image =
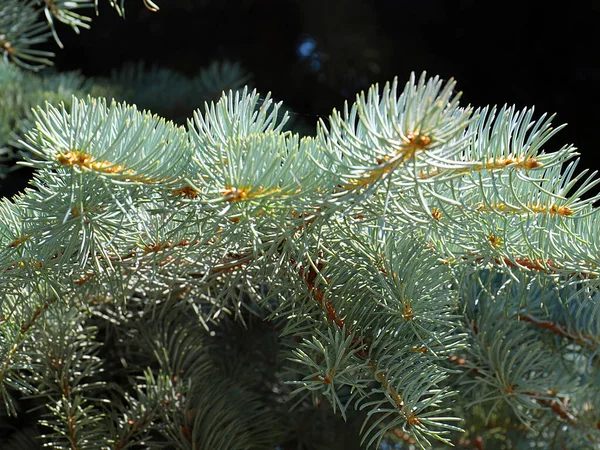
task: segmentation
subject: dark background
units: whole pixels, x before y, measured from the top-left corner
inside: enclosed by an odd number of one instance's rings
[[[553,151],[568,143],[574,143],[582,154],[582,167],[600,167],[597,157],[600,115],[600,55],[599,50],[600,4],[597,0],[560,2],[560,7],[552,7],[550,2],[529,1],[507,2],[424,0],[419,1],[385,0],[155,0],[161,8],[159,12],[149,12],[140,1],[127,0],[124,20],[104,2],[100,2],[100,15],[94,18],[92,29],[77,35],[65,27],[58,29],[66,49],[57,51],[56,66],[59,70],[79,69],[86,75],[106,75],[126,62],[144,60],[147,64],[173,68],[191,76],[217,58],[237,61],[253,75],[253,84],[262,92],[269,91],[307,121],[312,123],[375,82],[384,83],[397,75],[402,85],[412,72],[456,78],[464,102],[475,106],[513,104],[522,107],[535,105],[537,113],[557,113],[555,124],[569,123],[568,127],[546,144],[545,151]],[[298,52],[301,47],[312,51],[304,57]]]

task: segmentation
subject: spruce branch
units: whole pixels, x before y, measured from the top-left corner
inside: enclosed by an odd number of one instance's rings
[[[103,400],[95,396],[104,388],[104,383],[96,381],[98,374],[102,372],[101,361],[95,356],[99,343],[93,342],[94,330],[82,324],[83,315],[77,311],[64,305],[54,304],[43,317],[44,326],[36,326],[24,352],[33,360],[35,369],[29,375],[21,374],[24,379],[35,388],[28,398],[46,397],[45,412],[39,422],[42,426],[54,431],[43,435],[53,447],[74,449],[97,448],[105,443],[106,434],[103,425],[103,420],[98,407]],[[56,326],[57,321],[68,326],[60,327]]]
[[[38,50],[30,47],[45,41],[49,33],[45,24],[38,21],[38,12],[35,7],[37,0],[29,0],[22,4],[13,0],[3,0],[0,4],[0,45],[5,61],[9,59],[13,62],[22,67],[35,70],[52,63],[50,59],[54,54],[50,52]]]
[[[455,442],[460,418],[482,426],[506,414],[509,429],[538,435],[544,442],[586,430],[578,442],[598,443],[592,410],[597,397],[586,398],[585,391],[597,392],[598,274],[597,211],[583,195],[598,182],[593,175],[575,175],[574,150],[570,145],[550,154],[541,149],[554,132],[545,116],[535,121],[531,110],[518,112],[513,108],[476,110],[460,107],[453,85],[422,76],[397,93],[397,81],[359,96],[355,105],[321,123],[316,137],[301,138],[286,130],[280,104],[247,89],[228,93],[194,114],[185,129],[128,105],[89,99],[35,110],[35,127],[27,134],[28,164],[37,170],[31,189],[11,201],[1,202],[0,275],[8,288],[2,298],[3,309],[19,304],[23,311],[52,296],[85,308],[93,318],[113,327],[121,343],[106,358],[130,371],[125,392],[111,413],[101,417],[85,396],[70,399],[68,411],[50,408],[61,421],[49,423],[62,437],[69,418],[86,426],[102,421],[117,449],[133,445],[229,448],[271,448],[283,438],[275,414],[290,383],[317,400],[324,398],[346,419],[362,413],[362,444],[372,448],[390,437],[411,439],[422,449]],[[266,309],[285,340],[285,381],[276,370],[263,372],[259,382],[236,360],[219,359],[209,332],[231,315],[249,327]],[[578,179],[584,184],[569,195]],[[534,324],[551,324],[542,332]],[[249,368],[253,362],[237,355]],[[19,322],[10,322],[15,334]]]
[[[96,7],[97,13],[97,0],[44,0],[44,13],[53,37],[60,48],[64,47],[58,36],[54,23],[55,19],[69,26],[78,34],[80,33],[80,28],[90,29],[90,23],[92,19],[86,16],[76,13],[75,10]]]
[[[528,276],[524,273],[517,283],[509,277],[503,279],[497,275],[481,273],[467,276],[478,280],[472,290],[465,290],[465,325],[476,345],[467,346],[468,351],[460,356],[453,355],[448,361],[464,370],[458,381],[468,389],[461,389],[461,393],[472,400],[469,405],[485,404],[485,422],[491,422],[497,408],[503,409],[502,403],[513,409],[514,418],[532,430],[540,430],[557,422],[570,425],[564,432],[576,434],[582,425],[578,417],[583,411],[570,408],[574,399],[585,392],[593,392],[591,374],[594,370],[592,361],[576,356],[580,352],[587,354],[592,348],[582,345],[573,346],[571,337],[562,335],[559,342],[554,336],[539,333],[526,321],[519,321],[525,314],[548,318],[549,312],[557,320],[572,320],[577,309],[591,307],[589,289],[573,288],[558,288],[548,277],[539,274]],[[567,361],[556,362],[557,356],[565,352],[573,352]],[[596,312],[587,316],[585,320],[595,324],[600,317]],[[589,434],[585,439],[588,445],[597,438]],[[533,301],[526,299],[525,293],[530,294]],[[505,346],[509,346],[510,350],[501,350]],[[466,286],[473,283],[464,281]]]
[[[431,285],[411,280],[426,273],[434,261],[408,240],[397,246],[370,249],[363,247],[344,252],[343,242],[363,243],[366,239],[349,240],[340,229],[342,247],[328,260],[321,258],[321,262],[308,267],[307,274],[302,266],[299,270],[300,277],[305,280],[308,292],[327,319],[335,328],[335,339],[330,327],[326,346],[319,341],[303,341],[305,349],[296,351],[295,361],[312,369],[300,383],[305,389],[322,391],[342,413],[354,399],[362,407],[378,405],[367,413],[367,421],[376,410],[386,414],[366,429],[364,441],[371,435],[368,446],[380,442],[384,435],[399,426],[410,429],[415,439],[423,445],[428,442],[426,435],[444,441],[443,432],[427,426],[459,430],[440,421],[453,421],[452,417],[433,416],[428,407],[436,407],[442,399],[452,393],[429,389],[444,378],[443,373],[436,373],[435,366],[426,367],[425,361],[431,361],[430,355],[437,355],[433,347],[453,345],[438,332],[432,343],[426,335],[432,332],[426,324],[429,316],[441,325],[444,314],[430,301],[432,313],[412,308],[411,302],[424,306],[425,302],[419,300],[420,294],[406,290],[404,286]],[[425,381],[430,375],[433,385],[404,386],[406,374],[420,371]],[[409,255],[414,258],[415,251],[422,257],[419,268],[393,261],[400,255]],[[299,299],[300,305],[291,311],[285,307],[285,313],[310,320],[312,313],[302,305],[303,300]],[[350,386],[353,394],[344,405],[339,398],[339,388],[335,389],[336,383]],[[347,373],[357,372],[365,385],[347,380]],[[387,323],[382,330],[376,331],[371,328],[376,323]],[[374,379],[382,388],[365,389]],[[372,267],[380,267],[377,272],[385,278],[372,277]],[[381,281],[385,287],[387,279],[392,280],[392,285],[382,288]],[[293,324],[285,333],[297,332]],[[364,297],[364,292],[370,292],[376,298]],[[365,267],[356,263],[364,258]],[[389,401],[394,408],[383,408]],[[411,246],[411,251],[403,251],[406,245]],[[330,354],[333,350],[338,357],[333,358]],[[402,330],[407,324],[412,330]],[[384,296],[377,301],[377,293]],[[378,395],[382,395],[382,399],[374,400]],[[345,335],[345,342],[338,340]],[[436,277],[435,271],[429,275]]]
[[[9,60],[22,67],[31,70],[38,70],[53,63],[51,59],[55,53],[31,48],[45,42],[51,34],[59,47],[63,49],[63,45],[58,35],[55,25],[56,20],[70,27],[79,35],[81,28],[90,29],[91,17],[76,12],[77,10],[94,8],[98,14],[98,0],[27,0],[23,2],[19,0],[1,0],[0,5],[0,48],[5,60]],[[109,4],[122,16],[125,15],[124,0],[119,1],[109,0]],[[158,11],[158,6],[150,0],[144,0],[145,6],[152,11]]]
[[[74,99],[69,112],[62,106],[60,111],[48,103],[45,112],[40,109],[35,112],[36,130],[31,132],[27,138],[36,144],[26,144],[27,148],[35,155],[47,160],[43,165],[52,167],[69,166],[78,172],[95,171],[107,175],[113,175],[124,182],[157,183],[175,179],[181,174],[182,167],[188,164],[187,144],[183,130],[164,120],[146,113],[139,115],[136,108],[114,102],[108,107],[105,102],[91,99],[87,102]],[[42,161],[30,161],[32,167],[41,167]]]

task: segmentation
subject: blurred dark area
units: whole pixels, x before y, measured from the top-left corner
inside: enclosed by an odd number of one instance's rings
[[[580,167],[600,168],[596,155],[597,125],[600,121],[600,39],[598,35],[600,3],[590,0],[561,3],[559,7],[546,2],[500,2],[424,0],[411,2],[396,0],[201,0],[157,1],[161,11],[151,13],[142,3],[129,0],[126,4],[126,18],[122,18],[104,1],[100,2],[100,15],[94,18],[91,30],[84,30],[79,36],[64,26],[57,27],[65,47],[62,51],[51,41],[48,47],[57,53],[55,60],[57,69],[63,71],[79,69],[85,76],[104,75],[128,62],[144,61],[149,65],[172,68],[191,76],[214,60],[225,59],[239,62],[252,74],[255,87],[262,92],[271,92],[307,123],[312,124],[376,82],[383,84],[397,75],[402,85],[412,72],[456,78],[464,102],[476,106],[512,104],[522,107],[535,105],[537,113],[557,113],[554,124],[570,124],[546,145],[545,151],[553,151],[569,143],[575,144],[582,154]]]

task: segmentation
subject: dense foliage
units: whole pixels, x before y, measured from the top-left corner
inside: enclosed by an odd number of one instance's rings
[[[397,80],[358,95],[355,103],[321,121],[312,135],[299,136],[281,105],[243,86],[249,79],[235,64],[215,64],[192,80],[169,71],[130,66],[107,79],[87,80],[76,74],[33,74],[4,63],[0,67],[0,146],[21,155],[35,174],[27,190],[0,202],[0,442],[3,448],[196,448],[201,449],[434,448],[596,448],[600,442],[600,387],[598,378],[600,243],[596,198],[585,195],[599,180],[576,170],[575,149],[569,145],[547,153],[548,140],[560,129],[551,127],[551,118],[526,109],[462,106],[453,81],[414,76],[402,87]],[[0,0],[0,43],[8,60],[25,65],[44,63],[47,56],[30,49],[42,29],[33,2]],[[51,13],[81,27],[88,22],[68,10],[84,2],[45,2]],[[189,104],[212,98],[203,109],[188,112]]]

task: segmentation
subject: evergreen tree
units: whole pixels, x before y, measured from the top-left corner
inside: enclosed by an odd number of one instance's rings
[[[127,448],[220,449],[447,448],[519,448],[594,449],[600,445],[600,388],[598,351],[600,343],[598,197],[585,194],[599,182],[594,174],[576,173],[576,151],[571,145],[546,153],[545,144],[562,127],[552,128],[551,117],[513,108],[462,106],[454,81],[415,75],[402,87],[397,80],[359,95],[354,103],[320,121],[314,135],[299,136],[281,104],[246,87],[248,76],[235,64],[214,64],[191,80],[169,71],[130,66],[105,79],[88,80],[80,75],[23,72],[50,62],[51,55],[34,47],[48,35],[36,1],[0,0],[0,46],[7,62],[0,66],[0,143],[6,154],[20,152],[34,174],[27,190],[0,202],[0,448],[123,449]],[[53,22],[59,20],[77,29],[88,27],[89,18],[74,11],[96,4],[90,0],[42,2],[52,35],[59,40]],[[186,105],[210,99],[226,86],[226,92],[191,114]],[[169,96],[155,88],[170,85]],[[170,116],[170,122],[143,108]],[[110,2],[122,13],[123,3]]]

